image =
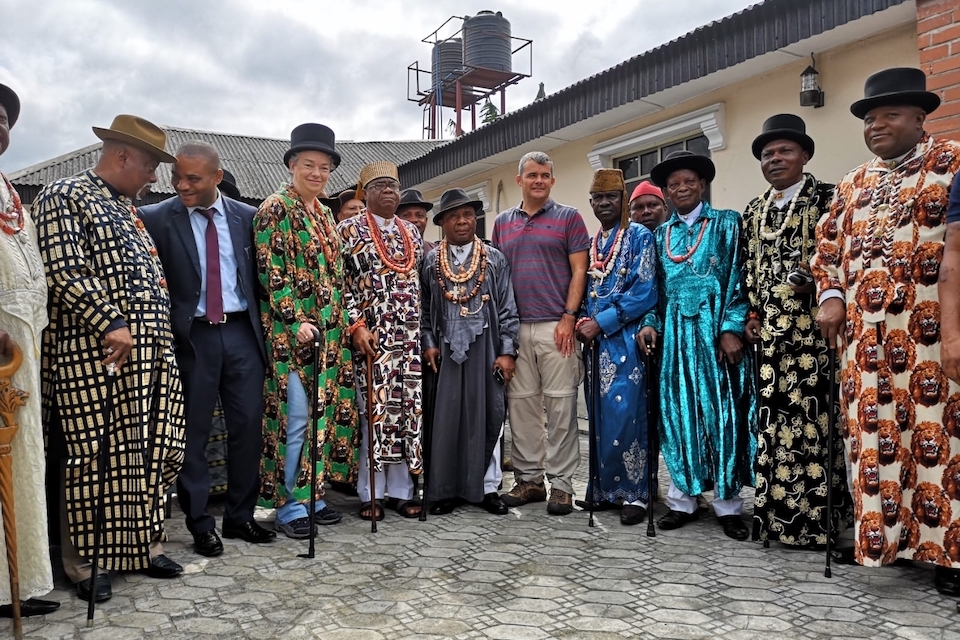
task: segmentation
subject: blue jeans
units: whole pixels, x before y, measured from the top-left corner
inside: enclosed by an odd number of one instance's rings
[[[292,495],[300,469],[300,458],[302,448],[308,433],[309,412],[308,399],[300,378],[298,372],[291,372],[288,376],[286,449],[284,479],[288,497]],[[291,498],[277,510],[276,524],[285,524],[294,520],[307,517],[309,502],[297,502]],[[326,507],[325,500],[317,500],[316,505],[317,513]]]

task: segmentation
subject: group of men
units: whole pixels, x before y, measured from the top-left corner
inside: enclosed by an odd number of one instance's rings
[[[218,556],[224,548],[206,504],[210,481],[204,450],[218,397],[228,429],[228,490],[221,534],[259,545],[277,536],[253,520],[255,504],[277,508],[277,530],[299,539],[343,518],[322,500],[325,480],[357,486],[361,519],[382,519],[388,507],[405,517],[447,514],[467,503],[501,516],[510,508],[545,500],[550,514],[571,514],[579,460],[577,394],[584,375],[591,422],[591,469],[584,508],[618,509],[624,526],[642,522],[654,499],[658,448],[671,475],[661,529],[676,529],[700,517],[699,494],[714,491],[712,506],[726,535],[742,541],[751,535],[741,516],[743,486],[756,486],[753,539],[819,549],[853,523],[853,545],[838,549],[837,560],[877,566],[902,558],[935,563],[938,590],[960,595],[960,450],[960,230],[960,188],[949,189],[960,166],[960,145],[928,137],[922,123],[940,102],[917,69],[887,69],[867,79],[864,99],[852,105],[874,159],[852,171],[835,187],[803,171],[816,148],[801,119],[785,113],[767,119],[751,148],[770,187],[740,212],[712,208],[704,196],[717,171],[709,158],[681,150],[664,158],[628,198],[621,172],[599,169],[588,192],[601,230],[591,239],[579,211],[553,201],[554,163],[541,152],[526,153],[517,166],[521,203],[497,215],[490,246],[475,235],[482,204],[456,188],[444,192],[432,221],[444,231],[436,246],[422,240],[431,204],[417,190],[402,191],[396,165],[380,161],[364,166],[356,188],[327,201],[325,185],[340,161],[331,129],[311,123],[295,128],[284,160],[292,179],[256,209],[229,197],[217,149],[197,141],[168,154],[163,131],[140,117],[118,116],[109,128],[93,128],[104,148],[95,168],[44,187],[33,206],[36,228],[9,182],[0,185],[4,237],[0,346],[7,355],[19,344],[26,363],[13,381],[31,394],[21,419],[28,424],[14,449],[20,471],[21,581],[25,614],[47,613],[58,605],[34,598],[51,589],[44,508],[37,508],[40,423],[48,433],[48,464],[59,466],[61,560],[81,599],[111,597],[110,571],[140,571],[159,579],[183,572],[163,551],[165,502],[174,482],[198,554]],[[160,162],[171,162],[175,198],[137,210],[133,202],[155,179]],[[0,153],[20,112],[16,93],[0,84]],[[511,427],[514,487],[501,496],[500,448],[506,416]],[[424,476],[424,505],[417,498],[417,475]],[[354,212],[338,221],[328,204]],[[102,571],[90,579],[95,547]]]

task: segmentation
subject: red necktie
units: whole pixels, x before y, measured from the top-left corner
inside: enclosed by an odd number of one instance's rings
[[[205,233],[206,255],[206,271],[207,275],[206,290],[206,317],[212,324],[219,324],[223,316],[222,290],[220,269],[218,236],[213,217],[216,212],[216,209],[199,209],[198,211],[208,219]]]

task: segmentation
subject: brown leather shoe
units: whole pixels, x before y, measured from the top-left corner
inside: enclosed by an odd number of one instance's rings
[[[547,512],[552,515],[566,515],[571,513],[573,509],[573,503],[572,494],[556,488],[551,488],[549,501],[547,507]]]
[[[543,482],[536,483],[525,481],[518,481],[511,490],[510,492],[502,496],[503,503],[510,507],[516,507],[533,502],[541,502],[547,499],[546,489]]]

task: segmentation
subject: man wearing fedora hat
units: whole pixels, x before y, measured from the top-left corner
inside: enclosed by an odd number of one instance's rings
[[[50,426],[50,440],[65,439],[66,457],[62,465],[61,539],[63,564],[81,599],[107,600],[112,594],[108,572],[99,573],[92,585],[90,563],[95,545],[99,545],[103,570],[138,570],[161,579],[181,574],[183,568],[163,554],[165,496],[178,475],[184,455],[183,400],[171,329],[170,298],[156,248],[130,200],[155,181],[157,164],[176,160],[164,150],[166,135],[156,125],[136,116],[118,115],[109,128],[93,128],[104,144],[96,167],[72,177],[54,181],[40,192],[34,206],[49,290],[50,324],[43,339],[44,422]],[[91,534],[97,505],[106,505],[102,535]],[[103,418],[108,394],[112,394],[113,417]],[[107,447],[105,455],[98,456],[101,443]]]
[[[434,243],[430,242],[425,239],[427,216],[428,212],[433,208],[433,204],[423,200],[423,196],[419,190],[410,188],[405,190],[401,193],[400,204],[397,210],[397,216],[402,219],[412,223],[418,230],[421,236],[423,253],[425,257],[434,247]]]
[[[851,468],[855,526],[855,561],[866,566],[890,565],[899,558],[936,563],[935,584],[942,593],[960,596],[960,504],[956,469],[960,448],[960,383],[949,378],[943,367],[941,344],[956,342],[956,305],[941,299],[942,279],[954,275],[941,271],[947,227],[948,189],[960,167],[960,143],[932,138],[924,130],[925,117],[939,106],[939,96],[926,90],[925,73],[915,68],[890,68],[871,75],[865,82],[864,98],[851,105],[851,112],[863,121],[864,141],[875,157],[847,174],[838,185],[835,202],[817,228],[818,247],[812,263],[820,304],[817,320],[823,335],[832,347],[842,340],[841,402],[845,420],[845,445]]]
[[[744,281],[750,304],[745,334],[747,341],[757,346],[759,355],[758,408],[760,420],[756,464],[756,494],[754,510],[754,539],[774,540],[784,545],[810,547],[826,545],[828,535],[836,538],[839,529],[849,525],[852,517],[841,438],[834,438],[835,450],[827,451],[829,416],[840,407],[828,404],[830,359],[836,356],[819,334],[814,321],[817,303],[808,264],[816,246],[815,226],[832,201],[834,185],[821,182],[803,169],[815,152],[814,140],[807,134],[804,120],[790,113],[768,117],[751,147],[760,164],[762,174],[771,187],[750,202],[744,213]],[[826,486],[825,465],[834,465],[832,487]],[[826,513],[828,491],[833,493],[830,527]]]
[[[502,479],[500,464],[500,439],[506,411],[505,390],[513,378],[520,322],[512,287],[509,264],[501,252],[484,244],[476,235],[477,213],[482,210],[482,201],[471,200],[463,189],[449,189],[442,194],[438,213],[433,218],[434,224],[443,227],[444,238],[427,257],[421,272],[424,285],[422,340],[425,363],[438,377],[428,461],[427,496],[433,515],[447,514],[464,502],[477,504],[490,513],[503,516],[508,510],[497,491]]]
[[[360,466],[357,488],[361,501],[360,518],[383,518],[383,498],[388,493],[391,499],[385,504],[406,518],[419,517],[421,506],[414,498],[414,486],[411,474],[420,474],[422,467],[422,390],[420,349],[421,287],[418,271],[424,257],[416,226],[396,216],[401,191],[396,164],[377,160],[361,169],[358,187],[363,190],[367,207],[362,213],[339,223],[338,230],[344,241],[344,293],[351,324],[348,331],[352,338],[358,375],[359,405],[365,407],[367,390],[373,388],[373,425],[375,441],[369,443],[366,412],[361,412],[361,437]],[[369,487],[368,449],[372,445],[377,486]],[[373,356],[373,372],[367,369],[366,356]]]
[[[666,501],[670,511],[658,521],[661,529],[675,529],[698,518],[696,496],[713,487],[715,498],[712,505],[727,536],[743,541],[750,535],[740,516],[742,509],[741,488],[753,485],[752,467],[756,444],[753,430],[755,409],[749,363],[745,360],[742,340],[748,302],[741,285],[742,256],[740,215],[734,210],[715,210],[702,197],[717,172],[710,158],[677,150],[652,169],[652,181],[664,190],[677,210],[655,233],[659,258],[660,297],[657,308],[644,317],[640,348],[662,352],[660,378],[662,451],[671,479]]]
[[[47,505],[44,484],[45,471],[43,431],[41,419],[40,365],[36,347],[47,321],[47,289],[34,225],[12,184],[0,173],[0,266],[0,356],[5,360],[15,358],[14,343],[20,348],[21,366],[12,374],[11,385],[29,394],[16,415],[19,428],[11,443],[13,494],[16,506],[15,523],[19,577],[20,613],[24,616],[53,613],[60,603],[35,598],[54,589],[49,551]],[[0,83],[0,156],[8,149],[10,131],[17,121],[20,111],[20,102],[16,92]],[[0,548],[0,617],[13,617],[13,610],[6,550]],[[6,521],[11,515],[0,513],[0,521]]]
[[[275,527],[290,538],[308,538],[317,525],[335,525],[343,515],[325,503],[323,481],[354,482],[357,470],[357,421],[354,390],[354,370],[345,344],[348,321],[343,285],[344,251],[331,212],[319,201],[332,171],[340,164],[333,130],[322,124],[304,123],[291,130],[291,145],[282,158],[292,178],[262,202],[254,218],[258,275],[265,294],[261,300],[261,317],[267,345],[267,373],[264,387],[263,446],[260,464],[260,507],[276,508]],[[309,403],[315,391],[319,404],[315,415]],[[319,362],[314,357],[315,339],[321,347]],[[314,512],[310,513],[311,496],[315,497]],[[319,452],[314,466],[312,451]]]
[[[207,510],[211,479],[206,447],[218,398],[222,404],[229,446],[227,495],[222,528],[224,536],[263,544],[276,536],[258,525],[253,517],[257,498],[263,407],[262,392],[266,358],[259,306],[260,295],[255,264],[253,226],[254,208],[225,196],[227,190],[218,150],[208,143],[196,140],[179,146],[170,179],[177,195],[159,203],[140,208],[140,216],[155,243],[168,280],[175,350],[184,388],[186,439],[184,463],[178,481],[178,500],[195,543],[195,552],[210,557],[223,553],[223,546],[215,528],[216,520]]]

